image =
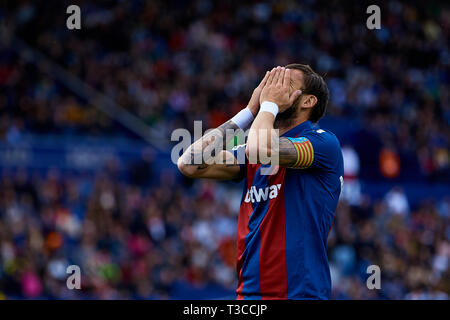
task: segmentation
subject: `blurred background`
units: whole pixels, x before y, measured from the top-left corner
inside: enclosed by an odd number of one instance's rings
[[[345,166],[345,182],[328,245],[334,299],[448,299],[450,294],[450,53],[450,7],[443,1],[266,1],[101,1],[1,1],[0,13],[0,299],[233,299],[236,285],[235,258],[235,233],[242,188],[240,184],[183,179],[170,159],[172,131],[177,128],[193,129],[193,120],[202,120],[204,129],[220,125],[245,106],[255,86],[268,68],[293,62],[306,63],[325,76],[332,96],[327,115],[319,125],[334,132],[342,143]],[[81,266],[81,290],[66,289],[66,266],[74,264]],[[373,264],[381,266],[381,290],[366,289],[366,267]],[[66,29],[67,7],[73,3],[81,7],[81,30]],[[368,30],[366,7],[376,3],[381,9],[381,30]]]

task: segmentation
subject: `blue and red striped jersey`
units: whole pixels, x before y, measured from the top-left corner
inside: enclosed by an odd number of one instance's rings
[[[339,141],[331,132],[314,127],[309,120],[286,132],[283,136],[291,139],[301,156],[295,168],[279,167],[274,175],[261,175],[261,168],[270,166],[266,165],[244,163],[241,167],[241,175],[245,182],[238,219],[237,242],[237,268],[238,278],[237,299],[329,299],[331,294],[331,280],[326,250],[328,234],[332,225],[343,181],[343,160]],[[233,149],[236,157],[238,152],[246,152],[244,147],[238,147]]]

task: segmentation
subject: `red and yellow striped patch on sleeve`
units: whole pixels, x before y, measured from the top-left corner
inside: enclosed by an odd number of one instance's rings
[[[301,169],[307,168],[311,166],[314,160],[314,152],[313,147],[311,143],[308,138],[303,137],[299,137],[301,138],[288,138],[293,144],[296,149],[297,153],[297,160],[293,166],[291,167],[299,168],[303,168]]]

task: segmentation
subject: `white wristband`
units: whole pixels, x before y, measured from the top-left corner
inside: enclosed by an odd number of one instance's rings
[[[254,120],[254,117],[252,113],[248,107],[246,107],[239,112],[231,119],[239,128],[244,129]]]
[[[276,117],[278,113],[279,109],[277,104],[273,102],[267,101],[263,101],[260,107],[260,111],[258,112],[263,112],[263,111],[271,113]]]

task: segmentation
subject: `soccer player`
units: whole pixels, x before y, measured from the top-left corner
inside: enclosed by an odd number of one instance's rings
[[[284,67],[277,67],[268,72],[253,93],[248,106],[228,121],[193,143],[178,160],[178,168],[185,175],[192,178],[201,178],[245,180],[238,220],[237,241],[237,268],[238,278],[237,299],[329,299],[331,294],[331,280],[326,250],[328,234],[332,226],[343,181],[343,159],[339,142],[335,135],[314,125],[325,113],[329,95],[325,81],[307,65],[291,64]],[[198,153],[218,143],[224,145],[230,137],[226,133],[227,129],[246,129],[251,123],[251,128],[246,145],[238,146],[229,151],[212,152],[211,159],[206,159],[194,165],[193,160]],[[275,151],[279,165],[262,164],[259,156],[253,164],[248,160],[252,153],[257,155],[262,151],[272,157]],[[262,139],[272,129],[279,129],[278,144],[276,149],[270,138]],[[274,168],[273,174],[263,174],[261,169]],[[245,151],[244,163],[237,162]],[[266,146],[258,142],[267,140]]]

